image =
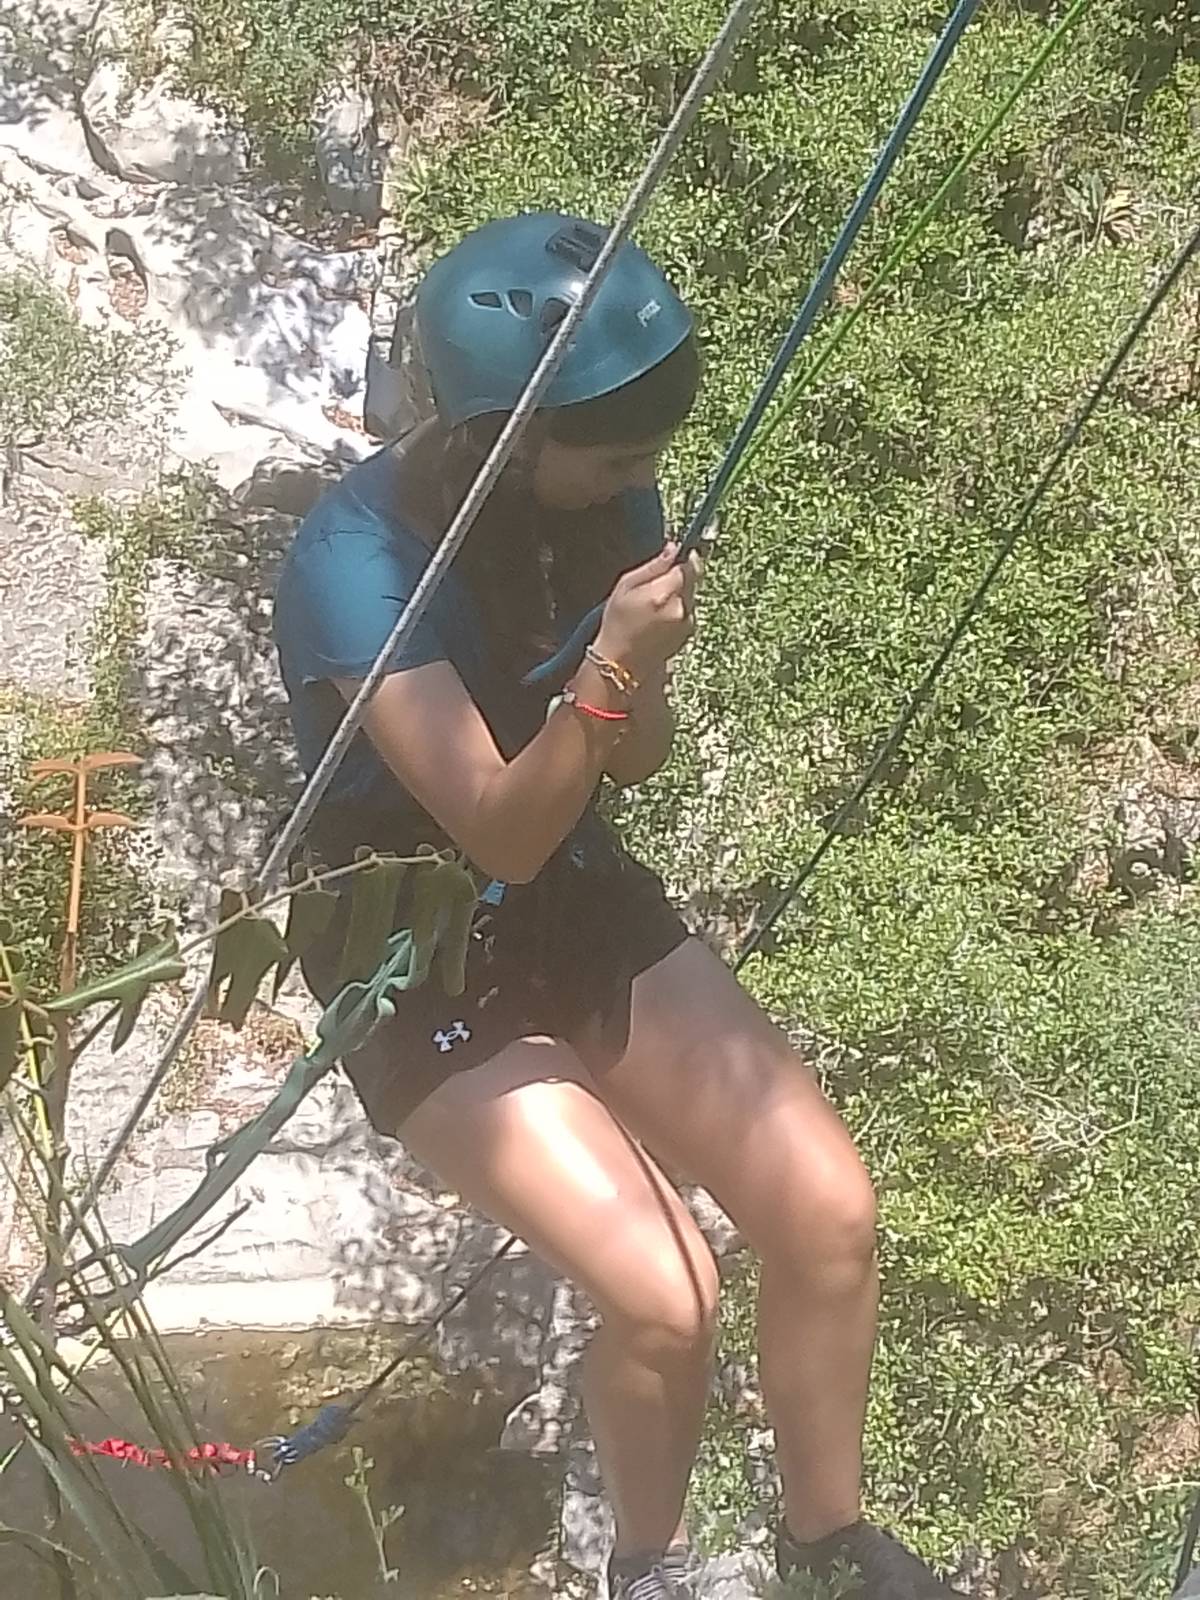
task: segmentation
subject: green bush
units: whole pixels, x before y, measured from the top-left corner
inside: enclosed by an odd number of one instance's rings
[[[94,498],[76,507],[80,529],[104,543],[106,596],[91,628],[87,651],[93,691],[83,704],[8,689],[0,693],[0,795],[9,818],[33,811],[62,809],[66,779],[29,781],[29,768],[38,759],[138,747],[140,735],[127,698],[127,678],[141,641],[145,592],[152,557],[186,550],[201,512],[202,486],[189,474],[165,477],[159,491],[126,506]],[[0,390],[0,438],[20,443],[78,437],[79,429],[118,425],[140,414],[149,393],[165,381],[167,347],[157,338],[81,326],[64,296],[19,274],[0,277],[0,353],[7,365]],[[11,827],[0,834],[0,894],[16,947],[23,951],[36,985],[56,985],[58,937],[66,895],[69,857],[61,837]],[[135,835],[101,831],[90,845],[85,917],[79,944],[83,973],[127,954],[156,909],[147,890],[144,851]],[[142,786],[127,768],[105,776],[103,795],[106,806],[139,814]]]
[[[31,443],[103,420],[112,425],[136,414],[146,401],[146,386],[162,382],[167,351],[160,336],[89,328],[79,322],[64,295],[24,273],[0,273],[0,362],[5,372],[0,387],[0,442]]]

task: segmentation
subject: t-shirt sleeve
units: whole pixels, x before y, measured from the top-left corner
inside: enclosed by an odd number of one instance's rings
[[[296,551],[281,580],[275,605],[275,633],[291,676],[304,683],[339,677],[365,677],[416,587],[422,567],[405,557],[394,544],[372,530],[348,528],[328,531]],[[430,607],[405,645],[389,659],[388,671],[402,670],[449,658],[436,610]]]

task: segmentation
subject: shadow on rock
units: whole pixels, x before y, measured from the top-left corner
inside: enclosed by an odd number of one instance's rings
[[[197,916],[212,898],[222,874],[248,877],[260,862],[264,835],[295,795],[300,781],[271,632],[271,604],[277,570],[295,526],[291,518],[230,506],[200,528],[195,559],[157,561],[150,586],[142,651],[128,691],[149,751],[143,773],[153,790],[154,832],[163,857],[164,881],[196,899],[184,911]]]

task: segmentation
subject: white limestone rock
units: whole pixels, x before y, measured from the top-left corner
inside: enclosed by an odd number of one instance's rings
[[[317,111],[314,142],[316,161],[327,200],[332,211],[357,216],[374,225],[382,214],[384,151],[377,130],[375,107],[369,95],[356,85],[344,84],[331,89]]]

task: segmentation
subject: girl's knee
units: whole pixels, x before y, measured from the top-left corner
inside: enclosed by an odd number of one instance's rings
[[[877,1246],[878,1209],[873,1183],[857,1152],[851,1152],[844,1161],[835,1181],[824,1198],[823,1228],[831,1255],[848,1264],[866,1264],[874,1262]]]
[[[707,1356],[715,1341],[719,1309],[719,1271],[710,1251],[699,1233],[686,1249],[674,1241],[669,1247],[648,1251],[637,1260],[626,1279],[600,1308],[605,1323],[623,1334],[646,1359]]]
[[[665,1293],[663,1284],[640,1305],[634,1307],[620,1319],[626,1339],[651,1366],[660,1360],[707,1359],[715,1343],[718,1313],[715,1293],[709,1294],[705,1286],[688,1280],[674,1286],[674,1291]]]
[[[750,1241],[766,1265],[775,1265],[807,1280],[837,1278],[855,1282],[873,1270],[877,1246],[877,1204],[873,1184],[858,1154],[848,1140],[834,1156],[813,1163],[789,1194],[778,1194],[759,1236]]]

